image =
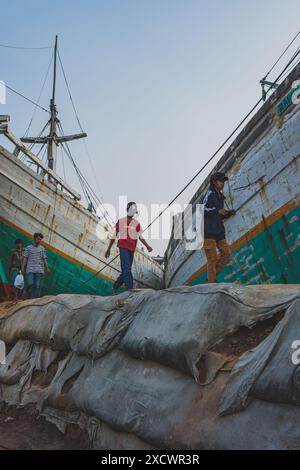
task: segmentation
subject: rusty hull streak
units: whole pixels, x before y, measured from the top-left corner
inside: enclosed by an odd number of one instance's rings
[[[41,183],[39,184],[40,185],[35,187],[40,190],[42,192],[47,192],[45,188],[44,183],[45,180],[43,179]]]
[[[264,176],[263,176],[259,178],[257,182],[258,182],[260,190],[259,193],[263,203],[269,205],[269,201],[265,188],[267,183],[265,181]]]
[[[81,243],[84,238],[84,233],[80,233],[77,240],[78,245]]]
[[[225,152],[212,171],[224,171],[233,179],[232,187],[226,192],[226,196],[233,196],[234,208],[239,210],[235,229],[231,221],[227,221],[228,233],[230,242],[240,239],[242,232],[249,230],[249,226],[254,227],[261,225],[261,216],[268,217],[286,204],[293,202],[299,193],[298,188],[300,188],[298,175],[299,169],[299,142],[300,116],[299,107],[293,106],[278,119],[276,106],[290,86],[294,79],[299,75],[300,65],[298,65],[281,86],[253,117]],[[179,285],[189,279],[200,270],[196,271],[196,255],[190,253],[182,263],[180,242],[175,240],[172,233],[166,252],[167,258],[165,279],[168,286]],[[209,179],[209,174],[191,199],[194,204],[208,187]],[[236,189],[246,189],[244,198]],[[202,252],[199,262],[205,261]],[[246,205],[252,208],[251,212],[247,211]],[[264,278],[263,268],[259,266]],[[269,250],[273,250],[270,245]],[[279,127],[284,124],[283,128]]]
[[[56,200],[57,208],[59,210],[61,210],[62,202],[63,199],[61,194],[56,194],[55,198],[56,196]],[[58,197],[58,202],[57,199],[57,195]]]
[[[45,223],[47,219],[50,212],[51,206],[49,203],[48,205],[44,219],[44,223]]]

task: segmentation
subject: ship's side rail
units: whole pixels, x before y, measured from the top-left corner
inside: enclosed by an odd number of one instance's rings
[[[37,167],[43,171],[45,175],[48,175],[52,182],[59,185],[76,200],[81,200],[81,195],[65,182],[51,169],[45,164],[37,157],[24,145],[22,141],[17,138],[10,130],[8,126],[7,122],[3,122],[4,118],[2,115],[2,120],[0,117],[0,134],[2,134],[16,146],[16,151],[15,149],[14,155],[17,157],[20,152],[24,154],[33,162],[37,165]],[[5,118],[8,120],[8,116]]]

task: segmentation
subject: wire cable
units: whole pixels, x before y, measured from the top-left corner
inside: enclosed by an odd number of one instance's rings
[[[111,264],[119,257],[118,253],[113,259],[108,262],[107,262],[100,258],[97,258],[104,266],[98,271],[85,281],[82,282],[80,286],[84,285],[91,281],[94,278],[99,275],[102,271],[108,267],[110,267],[114,270],[119,273],[122,271]],[[74,160],[68,147],[66,151],[66,147],[63,143],[62,146],[64,149],[68,157],[71,158],[72,163],[78,176],[80,183],[83,187],[83,191],[86,197],[86,188],[85,188],[83,183],[81,174],[79,169],[74,161]],[[133,280],[144,286],[152,288],[152,286],[150,286],[144,282],[140,280],[135,279]]]
[[[50,121],[47,121],[47,122],[38,135],[37,138],[41,137],[44,132],[49,124],[50,124]],[[28,148],[31,152],[33,148],[36,144],[35,142],[34,142],[28,146]],[[21,162],[22,160],[25,161],[27,157],[26,154],[23,154],[23,157],[20,157]],[[37,155],[41,152],[39,151]],[[44,143],[43,145],[45,145]]]
[[[297,32],[297,33],[288,45],[284,50],[277,60],[275,62],[266,75],[264,76],[263,80],[265,80],[278,63],[288,50],[300,34],[300,31]]]
[[[294,67],[296,67],[300,62],[299,60],[296,64],[292,64],[285,72],[282,76],[281,78],[283,81],[286,77]],[[295,55],[299,50],[300,52],[300,47],[296,50]]]
[[[54,53],[53,53],[50,60],[45,77],[37,100],[37,104],[39,104],[40,100],[41,97],[47,80],[52,62],[53,62]],[[35,106],[34,109],[31,119],[27,128],[23,136],[23,137],[28,136],[28,134],[35,116],[37,110],[37,106]]]
[[[72,96],[68,82],[63,65],[59,51],[59,49],[57,52],[63,75],[65,82],[69,95],[70,100],[76,117],[81,132],[84,132],[78,115],[74,102]]]
[[[53,46],[36,47],[30,47],[16,46],[10,45],[0,44],[0,47],[5,48],[13,49],[24,50],[40,50],[51,49],[52,47]]]
[[[148,229],[167,209],[190,185],[204,169],[213,159],[226,144],[230,139],[242,125],[263,100],[263,98],[259,98],[261,99],[256,103],[242,120],[236,127],[234,130],[218,149],[194,176],[184,187],[172,200],[165,209],[160,212],[157,217],[154,218],[146,228],[144,231]],[[274,82],[270,86],[266,91],[266,95],[270,91],[275,83],[281,78],[285,71],[289,68],[294,59],[299,55],[300,51],[299,49],[293,56]],[[101,260],[105,265],[96,273],[83,283],[84,284],[88,283],[92,279],[100,274],[105,268],[110,266],[112,262],[116,260],[119,255],[117,255],[108,263],[106,263],[102,260]],[[117,270],[116,268],[112,267],[112,268]]]
[[[83,144],[85,148],[85,152],[88,158],[96,183],[100,195],[100,199],[84,177],[81,172],[81,176],[85,181],[94,197],[94,202],[95,202],[102,207],[103,214],[107,222],[110,224],[107,218],[108,216],[114,225],[115,223],[112,218],[108,212],[105,208],[101,200],[103,198],[96,177],[96,173],[93,164],[92,159],[85,140],[84,139]],[[81,132],[84,132],[83,127],[80,120],[72,95],[63,64],[62,61],[59,50],[58,51],[58,56],[64,79],[69,95],[70,100],[72,105],[75,116]]]
[[[263,100],[263,97],[261,97],[250,110],[246,115],[239,123],[225,140],[218,148],[214,153],[206,162],[200,169],[176,195],[168,204],[149,224],[144,230],[144,232],[149,229],[151,225],[159,219],[163,214],[185,191],[194,181],[224,147],[234,135],[241,127]],[[291,64],[300,53],[300,48],[294,54],[282,71],[266,91],[266,95],[273,88],[274,84],[278,82],[284,73],[290,66]]]
[[[74,160],[68,145],[63,142],[62,147],[69,158],[77,174],[78,178],[83,190],[85,196],[88,201],[88,195],[87,190],[85,184],[89,185],[88,184],[83,176],[80,171]],[[101,273],[105,268],[110,267],[117,272],[120,273],[122,271],[111,264],[119,257],[119,253],[117,255],[108,262],[107,262],[102,259],[98,258],[98,259],[104,266],[100,270],[95,273],[89,278],[81,283],[80,286],[82,286],[86,284]],[[133,278],[134,281],[144,286],[149,288],[153,288],[153,287],[141,280],[136,280],[138,279]],[[60,121],[58,124],[61,132],[63,133],[63,131]]]
[[[115,223],[115,222],[110,215],[106,209],[104,208],[102,200],[103,200],[102,192],[100,187],[99,186],[99,182],[96,176],[97,174],[94,167],[93,162],[93,160],[88,148],[88,146],[85,139],[84,141],[83,139],[82,143],[85,149],[85,152],[88,157],[89,162],[92,172],[95,181],[96,187],[100,196],[99,196],[98,200],[98,204],[100,204],[107,215],[111,220],[114,225]]]
[[[62,164],[64,177],[64,181],[67,182],[66,174],[65,169],[64,157],[64,153],[62,147],[61,148],[61,154]]]
[[[116,224],[115,223],[110,215],[97,195],[84,176],[75,162],[70,149],[67,143],[62,145],[76,172],[85,196],[88,203],[91,202],[91,197],[96,204],[97,204],[101,211],[103,216],[108,224],[112,227]],[[58,126],[60,131],[62,135],[65,135],[61,124],[59,121]],[[110,218],[111,222],[107,219]]]
[[[50,111],[40,105],[32,100],[26,97],[26,96],[19,92],[14,89],[6,84],[5,83],[5,87],[9,90],[21,97],[27,101],[41,109],[49,114],[50,114]]]

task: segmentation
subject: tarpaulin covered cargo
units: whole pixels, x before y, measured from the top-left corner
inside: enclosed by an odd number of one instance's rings
[[[299,366],[292,361],[292,342],[300,338],[300,286],[240,286],[233,283],[174,288],[162,291],[138,290],[111,297],[72,295],[60,295],[22,302],[0,314],[0,338],[7,344],[9,352],[5,364],[0,367],[0,400],[20,407],[35,404],[40,413],[53,422],[64,432],[68,423],[74,423],[88,431],[93,448],[123,449],[140,448],[200,449],[300,449]],[[275,320],[272,329],[256,346],[242,354],[234,354],[219,346],[241,330],[254,332],[258,325],[264,326],[271,319]]]

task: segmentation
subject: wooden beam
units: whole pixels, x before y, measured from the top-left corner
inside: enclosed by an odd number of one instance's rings
[[[22,137],[20,140],[24,143],[33,143],[44,144],[48,142],[49,138],[47,136],[45,137]]]
[[[56,137],[56,141],[59,143],[66,142],[70,141],[87,137],[87,134],[85,133],[79,133],[81,134],[77,134],[66,136],[62,136]]]

